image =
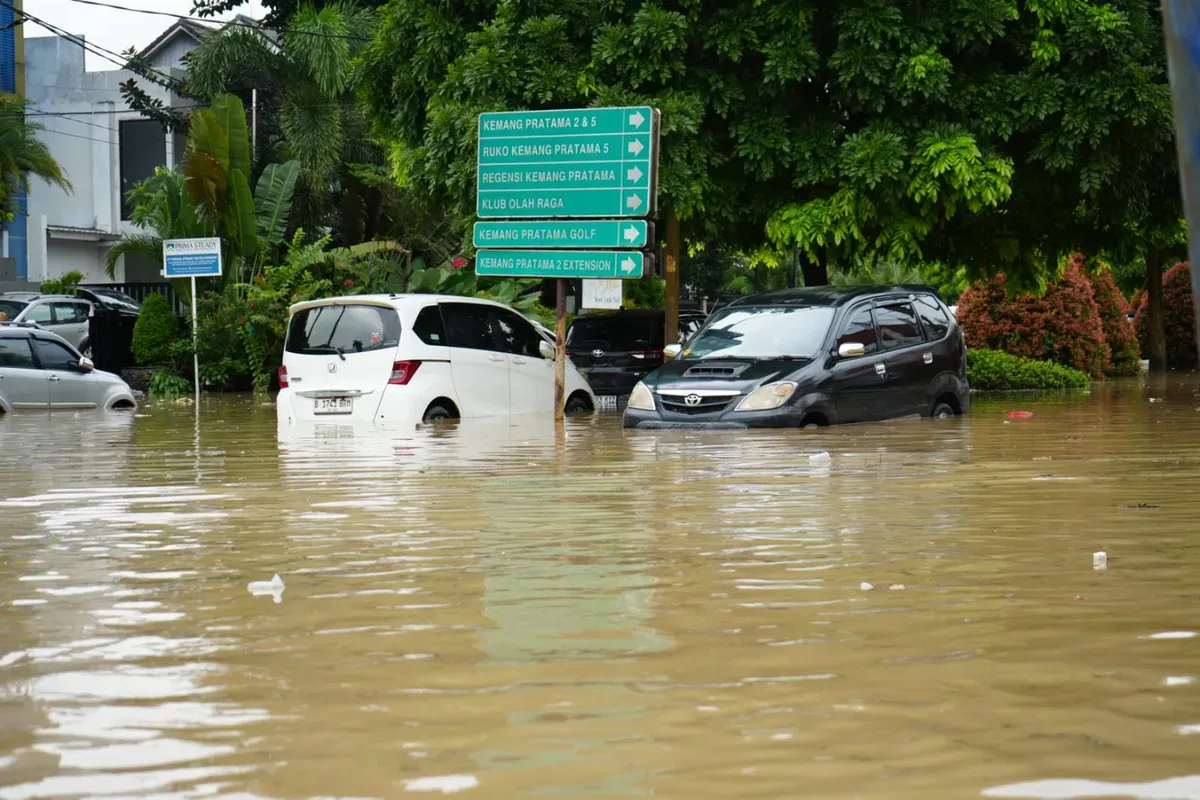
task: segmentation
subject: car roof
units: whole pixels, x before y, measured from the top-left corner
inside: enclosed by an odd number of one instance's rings
[[[412,310],[444,302],[453,302],[485,305],[513,310],[510,306],[486,299],[466,296],[412,293],[350,295],[325,298],[298,303],[291,306],[288,313],[294,313],[309,308],[330,305],[349,305],[360,304],[389,306],[398,309]]]
[[[779,290],[743,297],[733,301],[726,306],[786,305],[806,305],[840,307],[857,300],[875,296],[920,293],[938,295],[933,287],[925,285],[860,285],[858,286],[822,286]]]
[[[0,322],[0,337],[7,338],[34,338],[55,341],[70,346],[69,342],[59,335],[51,331],[22,324],[15,324],[8,322]]]

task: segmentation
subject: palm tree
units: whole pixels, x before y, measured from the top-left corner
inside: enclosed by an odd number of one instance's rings
[[[319,4],[299,2],[282,33],[233,25],[205,37],[188,56],[188,92],[194,96],[211,97],[231,91],[246,96],[252,88],[259,92],[258,151],[254,155],[255,162],[295,160],[301,169],[294,213],[296,225],[316,234],[332,231],[346,245],[372,238],[372,210],[380,201],[356,173],[355,165],[383,164],[382,151],[369,140],[367,123],[355,101],[356,78],[355,59],[360,48],[372,37],[376,19],[374,11],[349,0]]]
[[[12,196],[21,190],[29,191],[29,175],[35,175],[70,192],[71,186],[62,169],[44,142],[37,139],[36,132],[45,129],[42,125],[28,121],[25,115],[26,100],[14,95],[0,94],[0,222],[11,219],[15,211],[12,207]]]

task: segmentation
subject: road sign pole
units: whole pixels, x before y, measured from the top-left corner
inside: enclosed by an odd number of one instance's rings
[[[680,283],[678,266],[679,248],[679,226],[673,208],[669,207],[667,211],[666,227],[665,280],[665,342],[669,344],[678,343],[678,325],[680,298]]]
[[[565,320],[566,312],[566,293],[567,283],[566,279],[558,278],[556,283],[555,352],[555,387],[554,391],[555,403],[555,422],[562,422],[565,414],[565,366],[566,353],[565,348],[566,326]]]
[[[190,281],[191,294],[192,336],[193,360],[195,395],[195,405],[197,414],[199,413],[200,395],[200,381],[199,374],[197,326],[197,289],[195,276],[191,276]]]

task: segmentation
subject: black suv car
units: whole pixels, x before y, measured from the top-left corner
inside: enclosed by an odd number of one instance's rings
[[[595,395],[627,396],[635,385],[651,371],[663,363],[665,310],[622,310],[610,312],[589,313],[575,318],[567,334],[566,345],[568,355],[590,384]],[[703,324],[704,314],[681,310],[679,320],[680,340],[685,341]]]
[[[912,416],[943,417],[966,413],[969,403],[965,350],[961,329],[933,289],[921,286],[827,287],[787,290],[743,298],[714,313],[684,347],[668,347],[667,355],[679,355],[652,373],[632,391],[624,417],[624,427],[655,428],[692,427],[810,427]]]

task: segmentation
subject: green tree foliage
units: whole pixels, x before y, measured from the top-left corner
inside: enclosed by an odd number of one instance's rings
[[[300,166],[297,223],[311,231],[334,228],[342,241],[352,245],[372,236],[380,197],[355,176],[352,164],[382,162],[381,152],[368,138],[366,123],[353,97],[356,85],[355,57],[377,22],[368,3],[342,2],[276,4],[268,23],[276,26],[258,29],[231,25],[203,39],[187,58],[189,72],[187,90],[195,96],[216,98],[223,93],[259,91],[259,150],[255,160],[294,160]]]
[[[811,263],[846,266],[859,260],[936,261],[978,272],[1005,269],[1013,282],[1031,281],[1062,252],[1137,249],[1146,230],[1179,217],[1169,100],[1157,7],[1138,0],[1117,0],[1101,5],[1085,0],[989,0],[949,3],[855,0],[833,4],[814,0],[661,0],[535,2],[391,0],[381,10],[377,39],[364,50],[362,90],[376,133],[387,145],[396,179],[454,202],[464,214],[472,207],[477,113],[490,110],[650,103],[663,110],[661,195],[681,219],[688,242],[722,238],[735,248],[752,249],[767,236],[777,247],[799,246]]]
[[[250,186],[250,149],[243,105],[233,95],[218,95],[211,106],[191,112],[186,152],[182,170],[159,168],[154,176],[134,186],[129,195],[134,207],[131,220],[143,233],[124,236],[106,255],[106,271],[113,277],[119,257],[128,252],[138,252],[160,261],[163,239],[218,236],[223,240],[224,274],[245,280],[263,264],[271,261],[284,244],[300,169],[296,161],[265,166],[252,193]]]
[[[36,137],[37,132],[44,129],[42,125],[28,120],[25,116],[27,101],[14,95],[0,93],[0,223],[12,220],[15,210],[12,205],[12,197],[19,191],[29,191],[29,176],[36,176],[69,192],[71,185],[60,165],[54,158],[46,144]]]
[[[146,366],[161,366],[171,363],[171,346],[179,333],[179,320],[174,313],[166,296],[157,293],[149,296],[142,305],[134,328],[132,340],[132,352],[138,364]]]
[[[58,278],[41,282],[40,291],[45,294],[59,294],[74,295],[77,287],[82,283],[85,277],[83,273],[73,270]]]

